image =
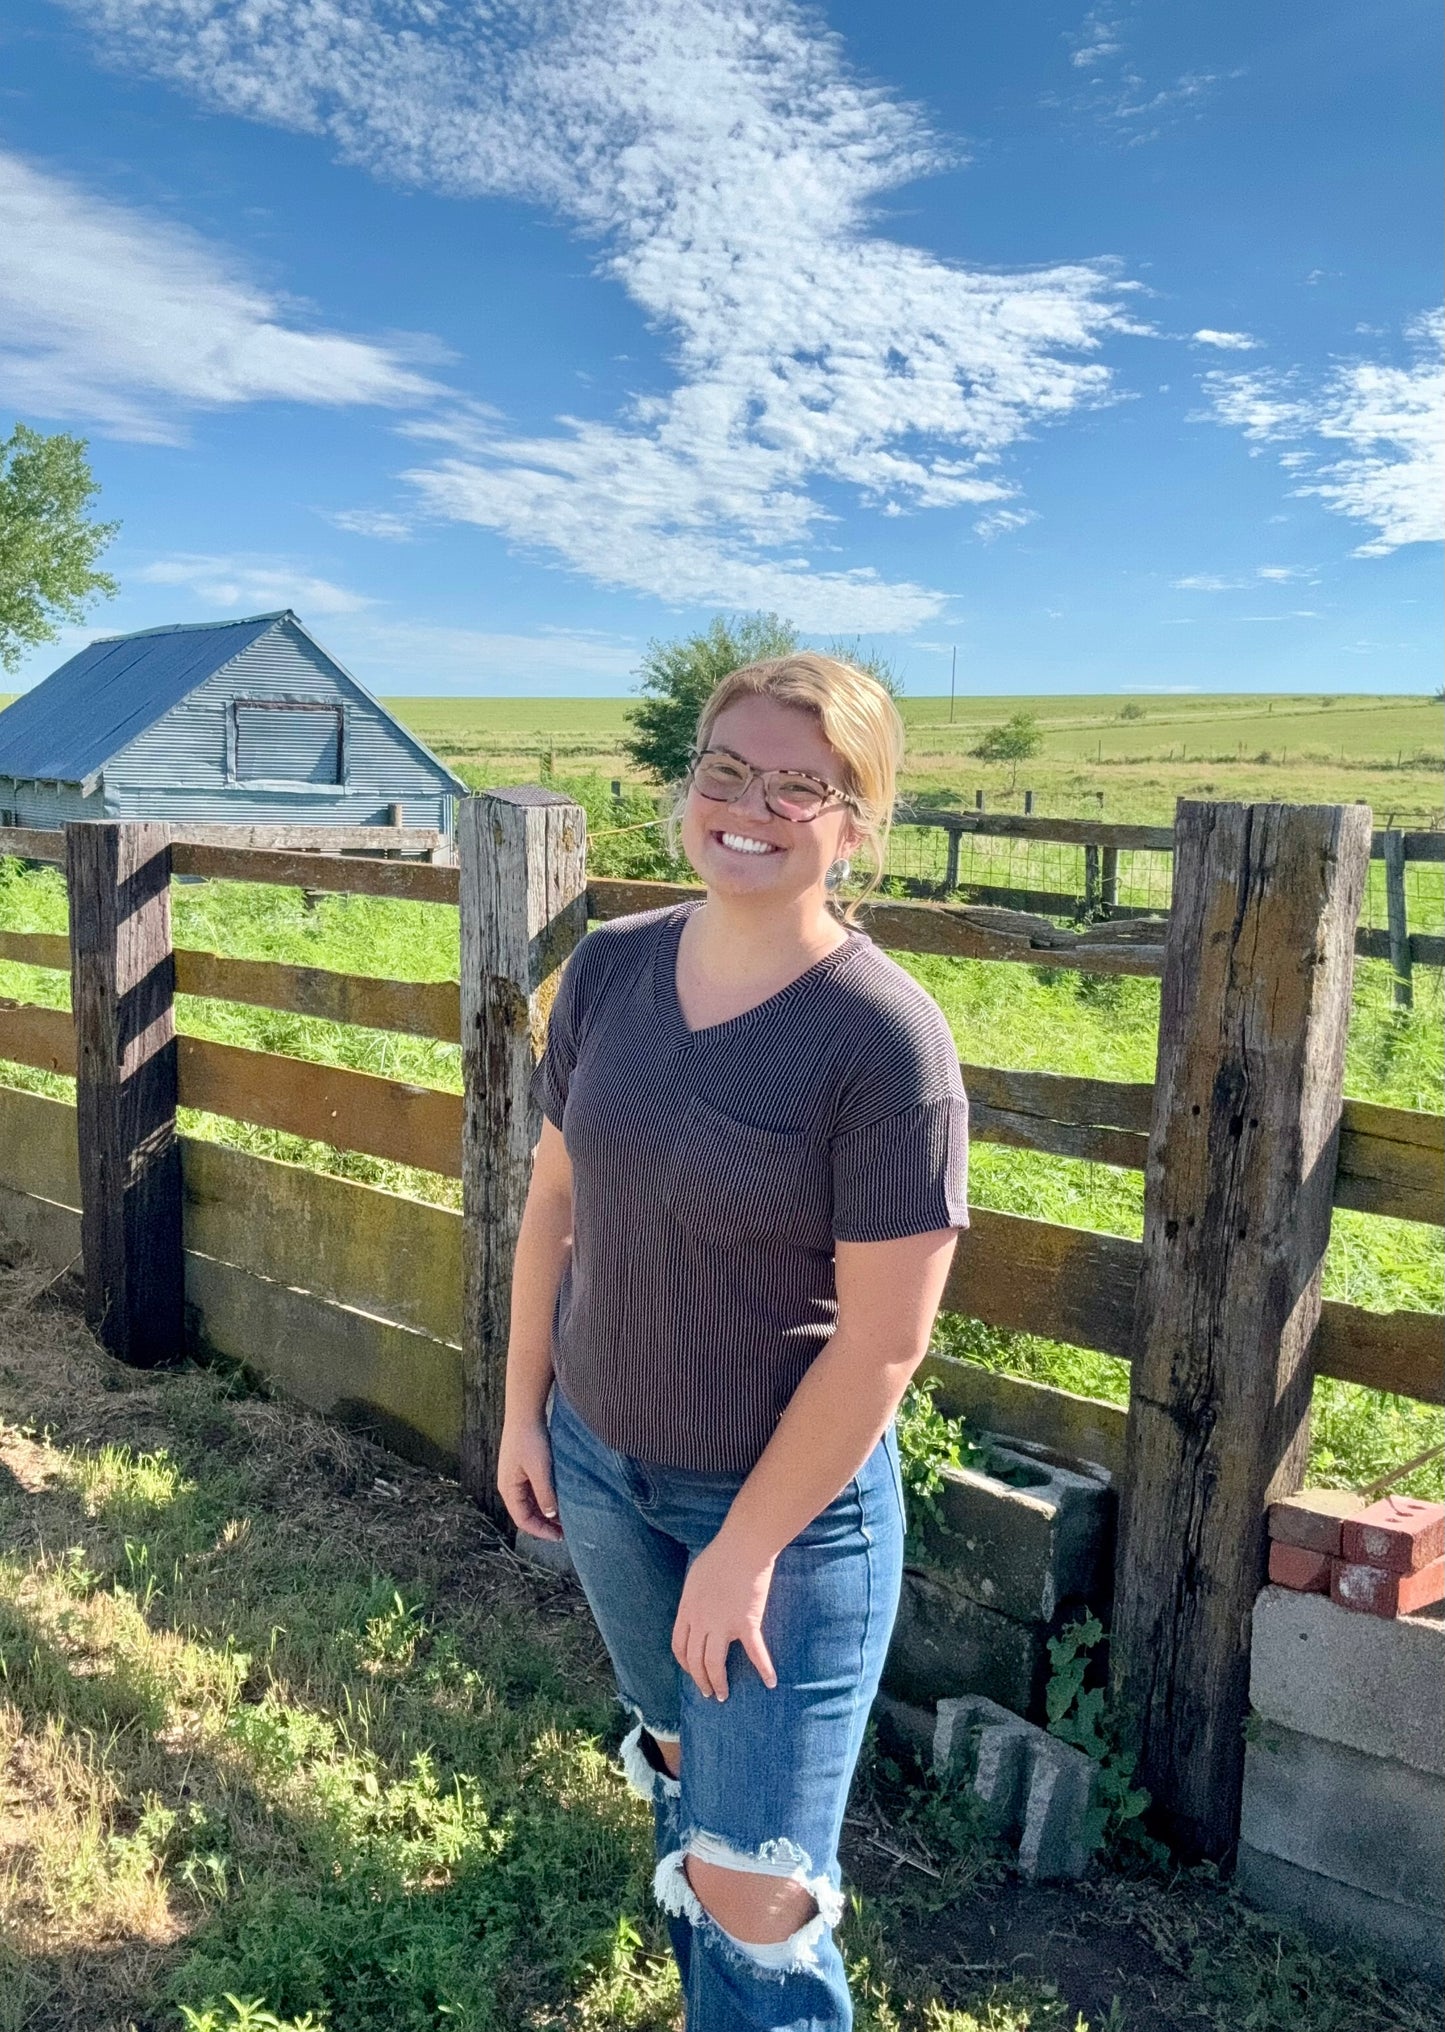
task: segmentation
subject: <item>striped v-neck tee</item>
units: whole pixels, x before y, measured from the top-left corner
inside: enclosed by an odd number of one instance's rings
[[[644,1462],[709,1472],[747,1474],[838,1319],[833,1256],[837,1241],[878,1241],[966,1226],[967,1110],[956,1047],[939,1006],[898,964],[858,931],[773,996],[735,1018],[689,1030],[676,995],[676,961],[684,920],[700,903],[687,902],[594,927],[575,948],[563,972],[532,1094],[564,1137],[573,1173],[573,1240],[552,1323],[554,1373],[575,1410],[605,1443]]]

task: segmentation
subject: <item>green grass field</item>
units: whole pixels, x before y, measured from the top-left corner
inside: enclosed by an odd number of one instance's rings
[[[909,737],[904,794],[969,805],[981,787],[991,808],[1019,809],[1024,787],[1035,790],[1035,810],[1065,816],[1089,816],[1104,815],[1137,822],[1168,822],[1180,795],[1300,802],[1369,801],[1380,821],[1422,826],[1441,821],[1442,709],[1432,698],[1335,695],[1184,694],[1175,696],[959,697],[951,724],[947,698],[905,698],[900,705]],[[559,772],[636,781],[638,773],[620,747],[633,701],[626,698],[519,700],[400,697],[385,701],[422,739],[479,784],[535,780],[549,754]],[[1022,709],[1037,716],[1046,739],[1040,757],[1021,766],[1012,792],[1008,765],[978,763],[967,754],[987,727]]]

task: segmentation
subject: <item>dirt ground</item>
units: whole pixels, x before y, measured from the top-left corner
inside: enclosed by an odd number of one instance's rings
[[[850,1812],[843,1864],[857,1898],[843,1937],[852,1961],[872,1972],[858,2021],[881,2032],[1186,2032],[1422,2032],[1445,2025],[1438,1998],[1313,1949],[1246,1909],[1206,1874],[1132,1877],[1105,1871],[1080,1886],[1027,1887],[988,1846],[951,1845],[897,1782],[866,1772]],[[109,1447],[243,1465],[293,1535],[355,1557],[399,1588],[424,1587],[434,1625],[453,1617],[464,1634],[512,1616],[531,1620],[600,1710],[607,1688],[604,1656],[573,1585],[522,1561],[483,1524],[452,1482],[401,1462],[361,1436],[204,1369],[139,1375],[111,1361],[86,1334],[70,1290],[21,1265],[0,1272],[0,1555],[12,1592],[82,1529],[86,1512],[56,1464],[63,1458],[98,1461]],[[117,1903],[113,1871],[104,1892],[62,1899],[55,1885],[78,1882],[77,1842],[128,1836],[139,1821],[134,1797],[79,1797],[40,1698],[17,1689],[38,1684],[0,1621],[0,2032],[178,2032],[182,2015],[162,2001],[164,1980],[217,1909],[150,1874]],[[572,2011],[564,2001],[526,2024],[659,2027],[676,2017]],[[60,1822],[71,1846],[57,1864]],[[87,1668],[72,1653],[71,1678]]]

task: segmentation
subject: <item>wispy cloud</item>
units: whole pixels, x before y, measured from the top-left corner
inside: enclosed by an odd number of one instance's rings
[[[388,177],[472,197],[502,195],[545,204],[598,245],[602,266],[671,340],[677,383],[669,394],[639,396],[620,416],[561,418],[550,431],[521,434],[470,413],[430,421],[425,441],[441,449],[409,475],[431,512],[482,525],[604,582],[680,601],[779,605],[806,627],[906,629],[940,609],[945,596],[928,587],[815,564],[830,518],[815,489],[839,484],[879,511],[984,506],[1014,494],[1001,459],[1024,434],[1107,397],[1110,377],[1097,352],[1106,334],[1133,329],[1115,274],[1090,261],[1012,274],[965,268],[878,234],[872,214],[881,195],[952,160],[917,112],[851,70],[839,41],[789,0],[501,0],[481,11],[432,0],[305,0],[239,9],[220,0],[70,0],[131,60],[234,112],[331,137],[343,157]]]
[[[357,508],[334,511],[322,511],[327,521],[346,532],[376,540],[399,543],[411,542],[415,534],[414,525],[408,517],[391,511]]]
[[[1193,343],[1224,351],[1246,351],[1257,350],[1260,342],[1247,333],[1209,328],[1202,328],[1192,333]]]
[[[85,422],[119,437],[165,442],[183,437],[186,411],[266,399],[327,405],[416,403],[441,391],[393,346],[306,327],[297,313],[246,277],[231,256],[190,233],[108,200],[11,153],[0,153],[0,402],[32,416]]]
[[[482,631],[459,627],[366,619],[338,626],[329,638],[371,689],[418,694],[617,694],[637,671],[640,646],[617,637],[586,631],[546,630],[533,634]]]
[[[1036,512],[1032,510],[1006,507],[994,510],[977,519],[973,524],[974,532],[986,541],[991,541],[997,537],[1024,527],[1038,519]]]
[[[1170,78],[1151,77],[1145,64],[1130,51],[1140,0],[1106,0],[1089,9],[1077,30],[1065,34],[1071,70],[1083,74],[1065,89],[1043,95],[1044,106],[1095,126],[1117,144],[1132,147],[1155,141],[1183,114],[1197,114],[1221,83],[1243,74],[1239,69],[1223,72],[1202,68],[1189,70]]]
[[[1321,498],[1331,509],[1373,527],[1375,533],[1357,547],[1356,556],[1380,556],[1409,543],[1442,540],[1445,529],[1445,312],[1433,311],[1414,319],[1406,329],[1412,357],[1406,367],[1361,361],[1338,366],[1321,385],[1310,386],[1302,375],[1208,373],[1203,380],[1214,420],[1240,429],[1256,451],[1281,445],[1280,464],[1300,481],[1292,493]]]
[[[1229,576],[1211,573],[1196,573],[1171,580],[1171,586],[1177,590],[1212,593],[1252,589],[1261,584],[1284,584],[1300,580],[1315,582],[1318,575],[1311,567],[1263,565],[1244,575]]]
[[[299,612],[334,616],[358,613],[374,604],[369,598],[280,559],[245,555],[175,554],[149,564],[130,576],[144,584],[183,588],[201,604],[223,610],[253,607],[263,612],[288,606]]]
[[[1073,44],[1070,60],[1073,67],[1083,69],[1093,68],[1120,52],[1122,47],[1121,18],[1119,9],[1096,5],[1089,10],[1080,29],[1068,39]]]

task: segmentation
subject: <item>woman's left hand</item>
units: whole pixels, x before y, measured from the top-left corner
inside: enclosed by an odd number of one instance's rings
[[[767,1687],[775,1687],[778,1679],[761,1630],[775,1563],[771,1557],[761,1564],[728,1542],[725,1529],[691,1563],[683,1589],[672,1638],[672,1653],[705,1697],[728,1698],[727,1659],[732,1642],[739,1642]]]

